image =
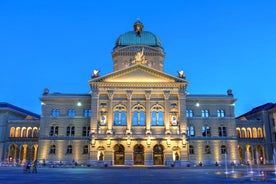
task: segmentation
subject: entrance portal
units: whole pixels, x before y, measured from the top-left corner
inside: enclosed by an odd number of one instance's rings
[[[158,144],[159,145],[155,145],[153,149],[153,164],[156,165],[163,165],[164,163],[164,155],[163,151],[164,149],[162,145]]]
[[[125,146],[121,145],[116,144],[114,147],[114,165],[124,165],[125,155],[124,151],[124,147]]]
[[[137,144],[136,146],[135,144],[134,151],[134,165],[144,165],[144,148],[141,144]]]

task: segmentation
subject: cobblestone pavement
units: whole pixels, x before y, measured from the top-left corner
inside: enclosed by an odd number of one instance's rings
[[[146,168],[144,167],[118,167],[96,168],[38,168],[38,173],[36,174],[23,172],[23,167],[0,167],[0,184],[14,184],[21,183],[36,184],[53,183],[51,184],[60,183],[79,183],[114,184],[156,184],[154,183],[163,184],[184,184],[195,183],[212,184],[223,183],[227,184],[254,183],[276,183],[276,176],[274,168],[272,166],[259,169],[254,169],[252,173],[245,168],[241,169],[232,170],[227,174],[225,174],[225,168],[221,167],[185,168],[153,167]]]

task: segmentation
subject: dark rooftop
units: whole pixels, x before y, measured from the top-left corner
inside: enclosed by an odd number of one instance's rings
[[[0,110],[4,109],[8,109],[11,110],[16,111],[27,116],[31,116],[35,118],[40,119],[40,115],[37,114],[21,108],[11,104],[4,102],[0,102]]]

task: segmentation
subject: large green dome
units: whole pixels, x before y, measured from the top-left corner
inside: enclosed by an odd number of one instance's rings
[[[137,21],[134,25],[134,31],[130,31],[120,35],[116,41],[116,46],[120,46],[139,45],[143,45],[155,47],[162,47],[160,39],[154,34],[148,31],[143,31],[143,24],[139,21]]]

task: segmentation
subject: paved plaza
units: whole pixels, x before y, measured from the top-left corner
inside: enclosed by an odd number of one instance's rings
[[[0,167],[0,183],[5,184],[28,183],[28,184],[61,183],[86,183],[109,184],[156,184],[154,183],[163,184],[177,184],[202,183],[206,184],[225,183],[233,184],[248,183],[276,183],[276,175],[273,166],[267,166],[259,169],[253,168],[252,172],[246,168],[238,168],[234,170],[229,168],[228,174],[225,174],[226,169],[223,167],[202,167],[192,168],[184,167],[186,168],[156,167],[151,167],[147,168],[143,167],[118,167],[96,168],[89,167],[79,168],[38,168],[38,173],[36,174],[23,172],[23,167]]]

